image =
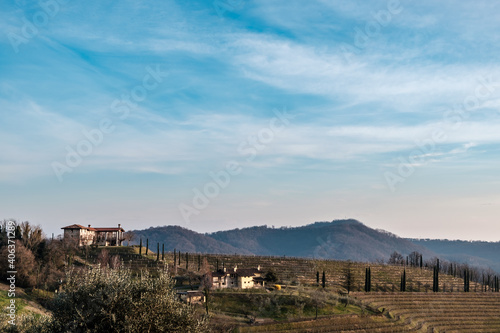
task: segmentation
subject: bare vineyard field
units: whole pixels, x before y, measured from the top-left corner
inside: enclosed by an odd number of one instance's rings
[[[310,320],[298,322],[292,322],[258,326],[250,327],[240,328],[240,332],[292,332],[296,333],[301,332],[367,332],[373,333],[378,332],[388,333],[395,332],[410,332],[415,331],[406,323],[387,318],[383,316],[334,316],[327,318],[323,318],[316,320]]]
[[[296,322],[291,322],[240,328],[240,332],[437,332],[500,332],[500,295],[495,293],[383,293],[355,293],[353,296],[364,304],[377,309],[383,314],[379,315],[365,315],[333,316],[326,318]]]
[[[402,320],[409,320],[417,326],[424,332],[500,332],[500,293],[481,293],[359,293],[354,296],[365,304],[386,312],[392,317]]]
[[[372,274],[372,291],[394,292],[399,290],[400,280],[404,267],[380,264],[351,262],[336,260],[324,260],[300,258],[232,255],[219,255],[209,254],[200,256],[207,257],[210,266],[215,269],[218,263],[219,268],[225,267],[230,270],[236,265],[241,268],[256,267],[260,265],[263,271],[274,270],[282,283],[296,285],[316,285],[316,273],[325,271],[328,287],[337,290],[341,290],[344,272],[348,267],[352,270],[354,278],[354,290],[361,291],[364,287],[364,280],[365,268],[370,266]],[[406,267],[408,291],[423,292],[432,290],[433,273],[431,268]],[[463,290],[463,279],[441,273],[439,284],[440,290],[458,292]],[[197,263],[195,254],[193,254],[189,269],[196,270]],[[481,290],[480,285],[470,281],[470,291]],[[168,258],[173,262],[170,253]],[[186,267],[181,263],[180,267]]]

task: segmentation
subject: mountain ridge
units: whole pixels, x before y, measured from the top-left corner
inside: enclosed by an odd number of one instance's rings
[[[495,256],[500,248],[500,243],[438,240],[427,240],[403,238],[385,230],[373,229],[354,219],[342,219],[329,222],[323,221],[311,223],[303,226],[271,228],[266,225],[239,228],[202,234],[179,226],[170,226],[152,227],[141,230],[133,230],[136,237],[132,244],[138,244],[140,238],[149,239],[149,248],[155,252],[156,243],[164,244],[169,251],[175,249],[185,252],[233,254],[308,257],[322,259],[351,260],[364,262],[387,261],[390,255],[395,251],[405,256],[415,251],[423,254],[424,258],[438,257],[442,259],[464,263],[483,268],[489,267],[500,273],[500,259]]]

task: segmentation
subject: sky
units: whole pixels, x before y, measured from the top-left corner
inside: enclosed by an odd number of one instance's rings
[[[499,241],[500,191],[500,60],[500,3],[496,1],[323,1],[263,0],[169,1],[129,1],[7,0],[0,3],[0,217],[40,224],[47,235],[61,233],[61,227],[75,223],[96,226],[114,226],[120,223],[126,230],[176,224],[202,233],[257,225],[294,226],[346,218],[355,218],[370,227],[387,230],[403,237]]]

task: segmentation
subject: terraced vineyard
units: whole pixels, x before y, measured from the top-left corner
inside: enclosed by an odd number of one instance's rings
[[[351,269],[354,279],[354,291],[362,291],[364,287],[364,280],[365,268],[370,266],[372,274],[372,291],[394,292],[399,290],[400,278],[404,268],[400,266],[395,266],[380,264],[373,264],[331,260],[319,260],[303,258],[276,257],[188,253],[188,267],[186,271],[186,254],[182,253],[180,266],[176,257],[177,265],[173,266],[174,256],[172,252],[165,253],[165,260],[156,261],[156,254],[151,251],[145,256],[144,247],[140,256],[138,247],[117,247],[108,249],[111,255],[118,254],[124,264],[135,270],[152,268],[165,263],[173,273],[182,275],[188,271],[197,273],[199,268],[199,260],[207,259],[209,264],[213,270],[224,267],[232,270],[236,265],[241,268],[254,268],[260,265],[263,271],[274,270],[281,283],[291,285],[316,285],[316,273],[325,271],[328,288],[337,291],[341,290],[345,269]],[[426,292],[432,290],[433,273],[431,268],[406,267],[407,285],[407,291],[414,292]],[[440,274],[439,286],[441,291],[450,292],[456,292],[463,291],[463,280],[446,274]],[[481,285],[470,281],[470,291],[481,291]],[[91,256],[92,261],[96,262],[97,254]]]
[[[401,320],[410,321],[423,332],[500,332],[500,293],[360,293],[355,296],[365,304],[386,312],[391,316]]]
[[[310,320],[298,322],[292,322],[268,325],[240,328],[240,332],[291,332],[295,333],[302,332],[367,332],[373,333],[378,332],[388,333],[395,332],[410,332],[415,330],[406,323],[381,316],[333,316],[335,317],[323,318],[316,320]]]
[[[316,285],[316,272],[325,272],[327,280],[327,285],[330,289],[341,290],[345,270],[349,268],[352,272],[354,277],[354,290],[361,291],[364,287],[364,280],[365,268],[370,266],[372,274],[372,290],[390,292],[399,291],[400,278],[404,268],[400,266],[395,266],[380,264],[372,264],[330,260],[319,260],[303,258],[269,257],[259,256],[222,255],[201,255],[207,258],[210,265],[215,269],[218,260],[219,268],[224,264],[228,269],[232,269],[235,265],[242,268],[261,266],[262,271],[273,269],[282,283],[289,284]],[[432,290],[433,273],[431,268],[406,267],[407,279],[407,291],[423,292]],[[446,274],[440,274],[439,286],[441,291],[463,291],[463,280]],[[471,281],[470,286],[471,291],[481,291],[481,286]],[[193,260],[189,268],[195,271],[197,263]],[[192,258],[196,258],[193,253]]]

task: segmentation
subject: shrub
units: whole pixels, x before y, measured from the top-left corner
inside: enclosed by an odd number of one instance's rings
[[[50,321],[43,325],[53,332],[199,332],[206,331],[206,319],[197,316],[193,307],[176,300],[175,292],[172,288],[172,281],[167,272],[160,269],[154,277],[147,272],[143,272],[141,276],[133,277],[129,269],[118,269],[120,270],[95,268],[96,269],[74,270],[68,271],[63,291],[56,295],[52,303],[51,308],[53,315]]]

